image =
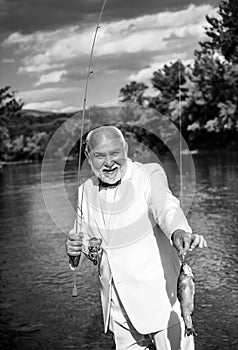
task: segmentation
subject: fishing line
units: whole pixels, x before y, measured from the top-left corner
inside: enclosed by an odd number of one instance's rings
[[[179,109],[179,129],[180,133],[179,134],[179,162],[180,180],[180,195],[181,205],[183,208],[183,165],[182,146],[182,117],[181,98],[181,62],[179,58],[179,70],[178,74],[179,78],[179,105],[178,103]]]
[[[181,205],[181,208],[183,208],[183,165],[182,144],[182,110],[181,106],[182,102],[181,95],[181,43],[179,38],[178,45],[178,58],[179,56],[178,63],[178,106],[179,126],[179,167],[180,181],[179,179],[180,187],[180,193],[179,197]],[[179,254],[182,264],[185,260],[186,253],[180,251]],[[178,10],[179,12],[181,8],[180,4],[180,0],[178,0],[177,5],[178,3]]]
[[[179,101],[178,105],[179,123],[179,163],[180,181],[180,197],[181,207],[183,207],[183,166],[182,147],[182,121],[181,94],[181,45],[180,40],[179,38],[178,45],[178,54],[179,58],[178,63],[178,78],[179,88],[178,95]],[[178,8],[180,11],[180,0],[178,0]]]
[[[89,58],[89,63],[87,71],[85,87],[84,93],[83,104],[82,118],[81,123],[80,142],[79,149],[77,179],[77,190],[81,183],[82,176],[81,172],[82,152],[83,139],[85,118],[87,101],[88,88],[90,75],[94,72],[92,71],[93,55],[97,36],[100,25],[101,20],[107,0],[104,0],[99,14],[94,35]],[[84,191],[82,190],[81,196],[78,200],[76,214],[76,235],[79,235],[82,229],[83,220],[82,209],[83,195]],[[80,260],[80,256],[72,258],[76,266],[73,266],[73,283],[72,296],[78,296],[77,285],[77,267]],[[80,202],[80,207],[79,205]],[[79,214],[80,211],[80,216]]]

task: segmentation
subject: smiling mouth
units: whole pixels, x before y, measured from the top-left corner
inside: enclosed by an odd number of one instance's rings
[[[111,174],[115,173],[118,169],[117,167],[115,168],[109,169],[105,169],[102,171],[106,174]]]

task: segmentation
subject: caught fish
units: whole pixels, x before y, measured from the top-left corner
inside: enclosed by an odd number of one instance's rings
[[[182,317],[183,317],[185,324],[185,335],[189,336],[190,335],[196,335],[193,325],[191,316],[193,312],[194,306],[195,285],[194,281],[194,277],[192,271],[190,267],[187,263],[183,262],[181,266],[180,273],[178,278],[177,291],[177,295],[180,302],[181,308]]]

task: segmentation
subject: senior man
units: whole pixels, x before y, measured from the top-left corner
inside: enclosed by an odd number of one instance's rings
[[[113,332],[116,350],[135,349],[189,350],[194,349],[194,340],[192,335],[186,336],[179,303],[176,292],[176,288],[180,265],[177,251],[187,252],[197,247],[203,248],[207,245],[205,239],[200,235],[193,234],[189,225],[176,197],[170,191],[165,173],[162,167],[156,163],[146,164],[134,162],[127,157],[128,146],[120,130],[113,126],[103,126],[89,132],[86,141],[86,156],[94,175],[79,187],[78,229],[74,226],[66,241],[66,253],[71,257],[79,256],[82,251],[88,252],[90,238],[100,239],[101,243],[100,265],[99,270],[100,286],[105,332],[109,329]]]

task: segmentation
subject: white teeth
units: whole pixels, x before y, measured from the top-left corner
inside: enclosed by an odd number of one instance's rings
[[[116,168],[112,169],[104,169],[104,171],[109,172],[113,172],[118,169]]]

